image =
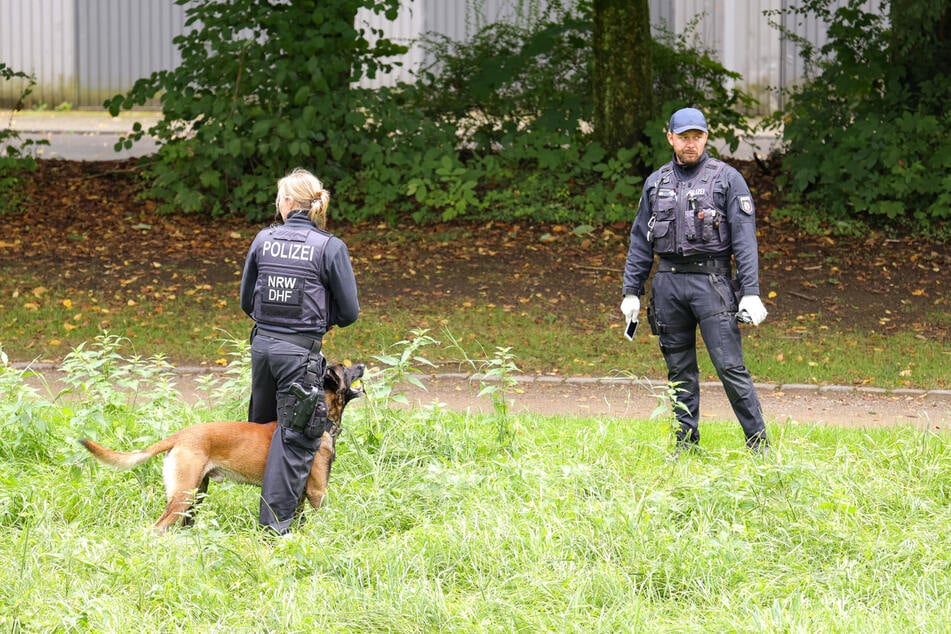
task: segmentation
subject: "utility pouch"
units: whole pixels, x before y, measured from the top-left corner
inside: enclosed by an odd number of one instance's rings
[[[323,435],[327,428],[328,419],[327,414],[327,408],[322,392],[320,397],[312,414],[310,419],[304,429],[304,434],[311,439],[319,438]]]
[[[716,211],[708,209],[701,211],[699,216],[701,221],[701,238],[703,242],[711,242],[714,238],[714,221],[716,217]]]

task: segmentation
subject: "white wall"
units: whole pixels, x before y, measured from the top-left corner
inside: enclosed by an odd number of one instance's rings
[[[173,68],[180,59],[171,39],[184,31],[184,9],[170,0],[0,0],[0,60],[13,68],[36,73],[38,82],[33,101],[53,106],[67,101],[78,107],[100,108],[104,99],[131,87],[135,80],[159,69]],[[793,85],[804,77],[796,46],[780,37],[780,31],[770,25],[764,11],[782,9],[795,0],[650,0],[652,21],[680,34],[700,15],[695,33],[703,48],[712,49],[726,67],[743,75],[742,85],[761,101],[764,114],[781,106],[775,87]],[[358,16],[357,27],[383,29],[392,40],[410,45],[423,32],[435,31],[459,40],[468,38],[485,25],[501,17],[524,24],[545,10],[546,0],[401,0],[402,10],[395,22],[362,10]],[[411,79],[410,69],[420,66],[424,52],[416,45],[402,59],[403,66],[377,78],[363,80],[362,85],[373,87]],[[823,25],[811,20],[785,20],[788,26],[812,41],[821,43],[825,36]],[[19,93],[19,85],[0,81],[0,104],[8,105]],[[865,10],[873,10],[880,2],[868,0]]]

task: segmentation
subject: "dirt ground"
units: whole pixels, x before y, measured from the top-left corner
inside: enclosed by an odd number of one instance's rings
[[[951,391],[906,390],[890,392],[808,386],[757,385],[766,421],[770,425],[787,423],[824,424],[869,428],[902,425],[934,431],[951,429]],[[505,394],[512,413],[532,413],[548,416],[570,416],[648,419],[659,403],[656,390],[646,383],[623,380],[541,377],[521,377],[519,383]],[[495,405],[490,395],[478,396],[482,386],[477,378],[447,373],[420,377],[424,390],[407,383],[396,388],[416,407],[439,405],[455,411],[491,414]],[[701,421],[736,421],[721,385],[716,383],[703,383],[701,389]],[[196,403],[200,398],[196,380],[205,373],[184,370],[176,378],[176,387],[186,402]],[[56,396],[63,387],[59,380],[60,372],[49,368],[39,368],[44,380],[33,378],[28,382],[39,390],[49,390],[49,396]],[[362,407],[363,401],[357,400],[350,407]]]
[[[172,288],[202,281],[235,281],[248,244],[261,225],[248,223],[240,218],[208,218],[195,215],[156,215],[154,203],[138,200],[141,187],[134,158],[122,161],[81,161],[41,160],[35,173],[25,176],[21,196],[33,213],[0,215],[0,268],[13,272],[20,266],[56,271],[65,281],[81,289],[122,287],[149,296],[162,295],[163,274]],[[579,236],[567,225],[537,225],[525,222],[457,223],[417,226],[409,223],[393,228],[376,222],[348,223],[332,216],[332,230],[346,239],[360,277],[361,297],[369,301],[410,301],[450,295],[465,300],[516,304],[542,297],[558,317],[583,324],[592,311],[616,311],[629,230],[627,221],[601,227]],[[951,344],[951,323],[933,318],[951,305],[948,273],[951,269],[951,245],[919,239],[893,239],[877,234],[855,239],[805,235],[772,216],[777,194],[774,176],[754,162],[732,161],[746,176],[756,200],[759,233],[761,290],[772,320],[796,320],[797,316],[821,314],[824,324],[842,323],[883,333],[906,328],[942,346]],[[180,276],[174,264],[187,263],[190,271]]]
[[[841,392],[802,387],[760,386],[758,391],[767,423],[783,423],[787,422],[854,426],[860,420],[863,427],[909,425],[922,429],[948,429],[951,424],[951,393],[917,392],[883,394],[852,390]],[[642,420],[649,417],[659,403],[656,393],[648,386],[626,382],[571,382],[544,383],[536,380],[518,385],[509,393],[510,412],[531,412],[547,415],[607,416]],[[428,390],[408,389],[405,394],[421,405],[438,402],[456,410],[491,413],[493,406],[490,396],[478,397],[479,382],[434,378],[424,382]],[[701,387],[701,420],[736,421],[721,385],[713,383]]]
[[[114,161],[41,160],[35,173],[25,177],[20,195],[32,210],[30,214],[0,214],[0,271],[13,275],[23,268],[54,271],[62,281],[84,291],[121,286],[144,295],[161,295],[161,275],[169,275],[168,285],[181,287],[207,281],[236,281],[248,243],[261,226],[236,218],[209,218],[192,215],[156,215],[154,204],[137,199],[141,188],[134,159]],[[375,222],[349,223],[332,217],[332,230],[347,239],[356,270],[373,272],[360,277],[361,299],[367,303],[416,301],[449,296],[473,302],[547,301],[554,316],[584,325],[591,315],[617,310],[629,226],[627,222],[603,226],[580,236],[564,225],[535,225],[527,222],[451,223],[420,227],[409,223],[393,228]],[[772,215],[778,193],[773,175],[754,162],[731,161],[744,173],[756,198],[761,258],[761,289],[772,320],[796,321],[801,316],[820,314],[824,323],[885,333],[910,328],[921,338],[947,348],[951,343],[948,315],[951,248],[943,242],[887,238],[877,233],[854,239],[804,235]],[[947,425],[949,400],[916,394],[821,393],[814,389],[790,391],[770,388],[761,391],[765,414],[774,421],[846,423],[858,419],[869,425],[900,422],[923,426]],[[646,390],[607,384],[534,383],[513,394],[514,408],[546,413],[593,413],[643,417],[653,410],[657,400]],[[418,396],[425,403],[435,398],[455,407],[491,408],[491,398],[474,399],[476,391],[458,380]],[[718,385],[703,391],[703,417],[733,419]],[[175,263],[188,263],[188,273],[176,271]]]

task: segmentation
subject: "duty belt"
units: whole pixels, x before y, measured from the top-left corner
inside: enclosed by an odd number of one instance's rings
[[[718,259],[709,259],[692,261],[678,262],[661,258],[658,264],[658,272],[711,274],[729,276],[731,272],[730,260]]]
[[[268,337],[293,344],[305,349],[309,349],[312,354],[316,354],[320,352],[322,345],[322,339],[295,333],[287,333],[270,330],[260,326],[255,326],[256,333]]]

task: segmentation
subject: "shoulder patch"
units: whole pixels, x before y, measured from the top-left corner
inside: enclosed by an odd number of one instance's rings
[[[752,215],[754,208],[752,198],[751,196],[739,196],[739,205],[741,210],[748,215]]]

